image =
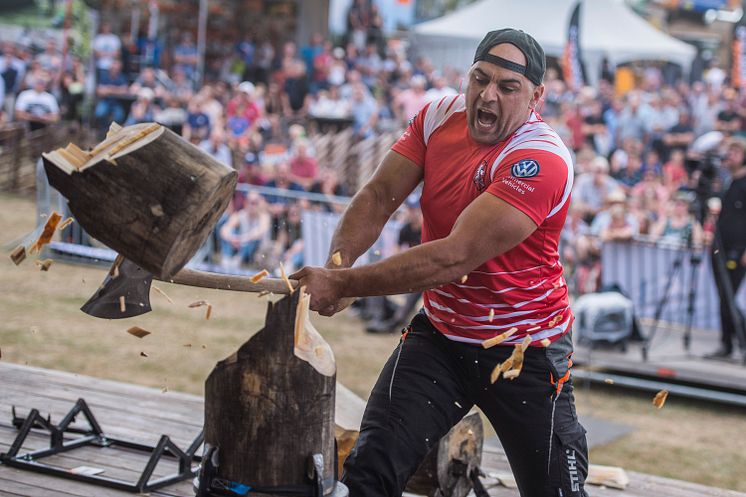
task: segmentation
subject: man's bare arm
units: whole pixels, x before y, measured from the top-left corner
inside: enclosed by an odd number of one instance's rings
[[[487,261],[515,247],[530,235],[538,227],[526,214],[502,200],[490,194],[482,194],[462,212],[449,235],[442,239],[428,242],[374,264],[367,265],[352,269],[321,269],[306,268],[293,275],[311,288],[311,308],[329,316],[328,307],[341,298],[408,293],[437,287],[459,279]]]
[[[332,240],[327,267],[336,267],[331,262],[331,256],[338,251],[342,261],[341,267],[351,267],[358,258],[369,249],[379,236],[386,222],[422,179],[422,168],[399,153],[389,151],[368,183],[355,195],[345,211],[336,229]]]

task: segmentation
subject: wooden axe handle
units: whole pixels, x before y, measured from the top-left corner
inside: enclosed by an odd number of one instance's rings
[[[184,268],[175,275],[168,281],[174,283],[191,286],[206,288],[247,292],[257,292],[268,291],[277,294],[288,294],[290,291],[285,281],[279,278],[274,278],[266,277],[254,283],[246,276],[240,276],[200,271]],[[289,280],[294,289],[298,284],[298,280]]]

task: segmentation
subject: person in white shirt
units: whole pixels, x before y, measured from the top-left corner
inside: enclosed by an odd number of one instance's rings
[[[432,86],[425,94],[425,99],[429,102],[435,101],[447,96],[457,94],[456,90],[448,86],[445,76],[436,73],[432,79]]]
[[[99,72],[108,70],[114,60],[119,58],[121,50],[121,42],[118,36],[111,32],[111,25],[107,22],[102,22],[100,33],[95,36],[92,47],[94,51],[96,62],[96,67]]]
[[[46,91],[47,81],[38,77],[33,82],[32,88],[24,91],[19,94],[15,104],[15,116],[17,120],[28,122],[31,131],[41,129],[52,123],[58,121],[60,116],[58,103],[55,97],[50,93]]]

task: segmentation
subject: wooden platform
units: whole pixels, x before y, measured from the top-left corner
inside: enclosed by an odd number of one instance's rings
[[[641,343],[630,343],[625,352],[619,347],[590,347],[582,343],[577,343],[573,359],[576,366],[603,371],[676,381],[703,388],[709,388],[737,393],[746,395],[746,367],[741,362],[741,356],[737,353],[733,355],[731,360],[720,360],[704,359],[705,355],[713,351],[718,345],[719,336],[717,332],[697,330],[692,331],[689,351],[685,350],[683,344],[683,331],[679,328],[668,328],[662,323],[648,349],[648,361],[643,360]],[[643,332],[649,334],[649,325]]]
[[[182,448],[186,448],[202,427],[203,407],[202,399],[196,396],[171,392],[72,374],[5,363],[0,362],[0,452],[6,452],[18,433],[11,423],[11,406],[16,406],[18,416],[25,416],[31,408],[37,408],[43,415],[50,414],[55,424],[69,411],[78,398],[84,398],[104,431],[111,436],[155,444],[161,434],[167,434]],[[12,468],[0,465],[0,496],[65,497],[119,497],[133,494]],[[589,487],[590,494],[595,497],[746,497],[746,494],[637,473],[629,472],[631,483],[625,491]],[[45,458],[46,462],[66,468],[88,466],[105,469],[105,476],[134,480],[145,465],[146,458],[140,454],[111,448],[83,448],[74,450],[64,455]],[[491,451],[484,454],[483,469],[489,474],[510,473],[503,453]],[[190,481],[186,481],[149,493],[157,497],[194,496]],[[491,485],[489,494],[496,497],[518,497],[517,490]],[[34,434],[25,450],[42,448],[48,440],[39,434]],[[156,477],[172,472],[176,468],[158,466]]]

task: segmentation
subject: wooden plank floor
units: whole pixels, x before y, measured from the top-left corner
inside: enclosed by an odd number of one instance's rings
[[[38,409],[42,415],[50,414],[55,424],[66,414],[78,398],[84,398],[106,434],[154,445],[162,433],[168,435],[184,450],[202,428],[203,404],[201,397],[173,392],[163,393],[159,390],[84,376],[0,362],[0,452],[6,452],[18,432],[11,426],[11,406],[16,406],[18,416],[25,416],[32,407]],[[44,475],[0,465],[0,495],[31,497],[121,497],[133,494]],[[592,497],[746,497],[746,494],[636,473],[629,473],[632,484],[624,491],[594,487],[589,488]],[[85,448],[45,459],[50,463],[69,469],[78,466],[91,466],[104,469],[107,476],[134,480],[145,465],[146,459],[140,454],[116,448]],[[483,468],[488,474],[508,473],[510,469],[503,453],[492,451],[484,453]],[[156,497],[194,496],[190,481],[186,481],[149,494]],[[499,486],[490,486],[489,491],[493,497],[518,497],[518,491]],[[48,440],[38,434],[33,434],[24,449],[31,450],[43,447]],[[175,465],[156,468],[156,477],[175,471]]]

